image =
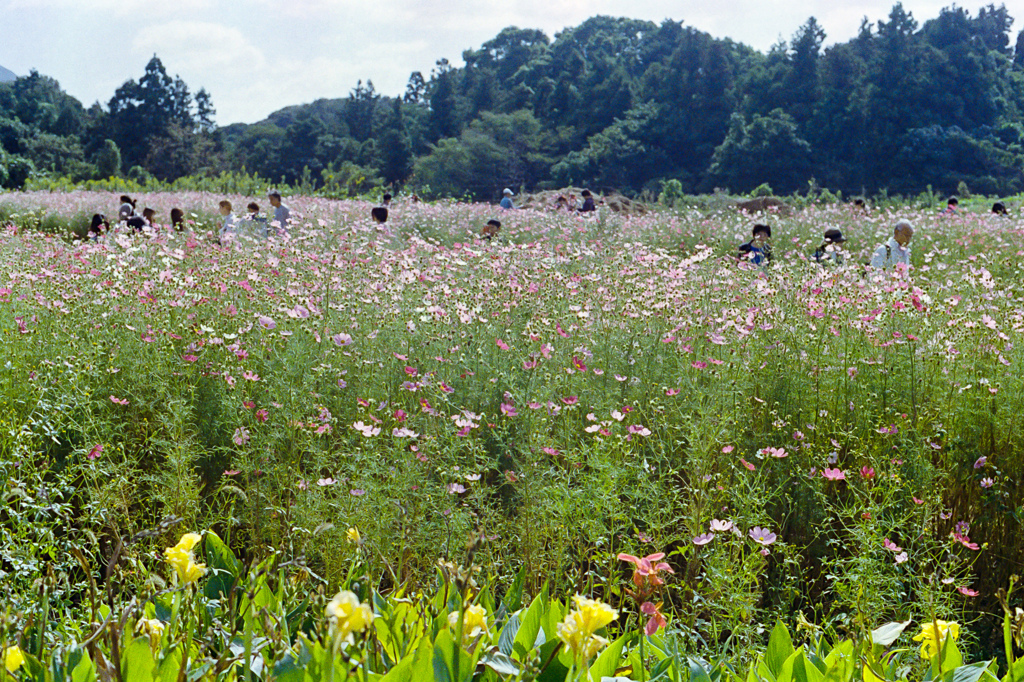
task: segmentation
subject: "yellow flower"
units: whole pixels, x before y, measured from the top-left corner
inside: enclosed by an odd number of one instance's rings
[[[349,543],[357,546],[361,544],[361,537],[358,528],[354,527],[349,527],[346,533],[346,538]]]
[[[180,580],[186,584],[194,582],[204,575],[207,571],[205,564],[199,564],[195,562],[195,557],[192,550],[201,541],[201,536],[195,533],[186,533],[174,547],[166,548],[164,552],[166,561],[176,570]]]
[[[948,637],[955,642],[959,635],[959,624],[954,621],[935,620],[922,624],[921,632],[912,639],[915,641],[922,642],[921,651],[922,658],[929,660],[941,653],[941,649]]]
[[[556,626],[556,634],[568,648],[573,651],[575,657],[580,658],[586,661],[593,657],[609,643],[606,639],[594,633],[609,624],[617,618],[619,612],[606,604],[577,595],[573,597],[577,608],[568,614],[563,621]]]
[[[24,654],[19,646],[15,645],[5,649],[4,656],[4,661],[7,672],[13,675],[26,661]]]
[[[487,611],[482,605],[471,605],[465,611],[465,615],[463,619],[463,646],[467,645],[478,636],[483,635],[485,639],[490,635],[487,622]],[[457,632],[460,614],[458,610],[448,614],[448,624],[453,633]]]
[[[352,632],[360,632],[366,629],[372,622],[375,617],[372,610],[368,605],[360,603],[358,597],[350,591],[340,591],[328,604],[325,610],[333,634],[342,639],[352,641]]]
[[[136,633],[149,636],[151,648],[155,650],[158,649],[165,628],[165,624],[158,619],[143,619],[138,621],[136,625]]]

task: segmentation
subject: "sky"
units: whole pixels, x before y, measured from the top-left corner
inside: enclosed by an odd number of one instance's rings
[[[827,32],[826,45],[854,37],[864,16],[873,22],[886,18],[895,0],[805,0],[801,2],[761,0],[377,0],[0,0],[0,65],[24,76],[33,68],[58,80],[63,88],[87,107],[97,101],[106,104],[120,85],[143,74],[146,63],[156,53],[171,76],[179,75],[194,92],[203,86],[212,95],[218,126],[238,122],[252,123],[285,106],[347,96],[359,80],[371,80],[379,94],[394,96],[403,93],[411,72],[420,71],[426,76],[440,57],[461,66],[463,50],[478,48],[506,27],[540,28],[550,37],[597,14],[660,21],[670,19],[720,37],[728,37],[763,51],[788,38],[812,15]],[[952,0],[902,0],[920,23],[935,16]],[[974,15],[983,2],[976,5],[962,2]]]

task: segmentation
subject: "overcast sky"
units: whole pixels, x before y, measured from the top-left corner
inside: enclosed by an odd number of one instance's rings
[[[873,22],[888,15],[893,0],[808,0],[801,2],[763,0],[379,0],[0,0],[0,65],[24,76],[33,68],[57,79],[65,90],[88,106],[98,100],[105,104],[124,81],[139,78],[152,54],[157,54],[171,75],[180,75],[194,92],[203,86],[212,94],[218,125],[259,120],[283,106],[348,95],[358,80],[371,80],[380,94],[401,95],[413,70],[428,75],[436,60],[443,57],[460,66],[462,50],[477,48],[507,26],[543,29],[549,37],[596,14],[623,16],[660,22],[668,18],[720,37],[729,37],[764,51],[780,39],[786,40],[813,14],[827,32],[827,45],[854,37],[864,16]],[[904,0],[903,5],[920,22],[934,17],[952,0]],[[976,14],[975,4],[960,2]]]

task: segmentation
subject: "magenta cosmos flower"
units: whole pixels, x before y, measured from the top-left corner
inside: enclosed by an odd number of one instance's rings
[[[764,546],[767,546],[773,544],[777,538],[776,534],[760,527],[755,527],[749,531],[749,536],[756,542]]]

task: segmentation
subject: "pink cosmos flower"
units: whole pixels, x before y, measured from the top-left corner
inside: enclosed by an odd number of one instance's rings
[[[980,486],[985,489],[991,488],[994,484],[994,479],[990,477],[984,477],[980,483]]]
[[[326,487],[333,486],[337,481],[331,477],[326,477],[324,478],[319,478],[317,481],[317,485],[321,487]]]
[[[199,358],[193,354],[185,354],[181,357],[183,361],[191,363],[196,362]]]
[[[973,589],[963,586],[957,587],[957,591],[965,596],[970,597],[977,597],[980,593]]]
[[[973,466],[974,469],[979,469],[985,466],[987,462],[987,456],[980,456],[975,462]]]
[[[465,491],[465,487],[458,483],[450,483],[447,487],[447,492],[452,495],[464,493]]]
[[[734,450],[734,446],[732,445],[726,445],[728,446],[724,446],[721,450],[722,453],[726,454],[730,453]]]
[[[250,441],[250,435],[248,430],[244,427],[238,427],[235,431],[232,438],[233,442],[238,446],[242,446],[246,444]]]
[[[897,565],[904,563],[908,560],[908,555],[905,551],[899,553],[895,555],[894,560]]]
[[[578,403],[578,397],[574,395],[573,396],[569,396],[565,398],[561,398],[561,400],[564,404],[569,406],[574,405]]]
[[[260,315],[258,318],[258,322],[263,329],[272,330],[276,328],[276,322],[271,318],[266,316]]]
[[[509,350],[509,346],[502,339],[498,338],[496,338],[495,342],[498,347],[503,350],[507,351]]]
[[[750,463],[741,457],[739,461],[740,461],[741,465],[750,471],[756,471],[756,466]]]
[[[541,447],[541,451],[550,456],[555,457],[560,456],[560,452],[556,449],[551,447]]]
[[[733,527],[733,522],[726,520],[713,519],[710,523],[710,529],[714,532],[729,532]]]
[[[980,547],[977,543],[971,541],[967,535],[963,535],[958,533],[953,533],[953,539],[958,542],[959,542],[965,547],[973,551],[979,551]]]
[[[578,357],[574,356],[572,360],[573,367],[579,372],[584,373],[587,371],[587,365]]]
[[[884,548],[895,553],[899,553],[903,551],[901,548],[887,538],[885,538],[883,542]]]
[[[647,428],[641,425],[631,425],[627,427],[627,431],[632,434],[636,434],[642,436],[649,436],[652,432]]]
[[[672,388],[670,389],[666,389],[665,393],[667,397],[668,396],[674,396],[679,394],[680,393],[680,389],[676,388]]]
[[[114,403],[124,406],[129,404],[129,401],[126,399],[120,399],[112,395],[108,398]]]
[[[269,417],[269,412],[265,409],[257,410],[254,416],[258,422],[263,423],[267,421]]]
[[[641,589],[663,585],[664,581],[657,575],[662,571],[674,574],[674,570],[666,563],[661,561],[666,555],[662,552],[658,552],[642,558],[624,553],[617,554],[617,559],[635,564],[633,582]]]
[[[846,479],[846,473],[838,468],[829,468],[827,467],[822,470],[822,476],[828,480],[837,481]]]
[[[749,531],[749,536],[756,542],[764,546],[768,546],[774,543],[777,538],[776,534],[760,527],[755,527]]]
[[[870,480],[874,478],[876,474],[874,469],[865,465],[860,469],[860,476],[866,480]]]
[[[229,476],[229,477],[238,475],[242,471],[238,470],[230,469],[229,470],[225,470],[223,473],[224,476]]]
[[[512,417],[518,416],[518,413],[516,409],[513,405],[506,403],[501,403],[500,410],[503,416]]]
[[[692,540],[693,544],[697,546],[703,546],[711,542],[715,539],[715,533],[706,533],[699,535],[695,536]]]
[[[924,504],[924,500],[912,495],[912,501],[913,501],[915,505],[922,505]]]
[[[353,338],[349,334],[343,333],[339,333],[332,336],[333,343],[340,347],[350,346],[353,342]]]
[[[93,446],[87,454],[87,458],[90,460],[95,460],[102,454],[104,447],[101,443]]]

